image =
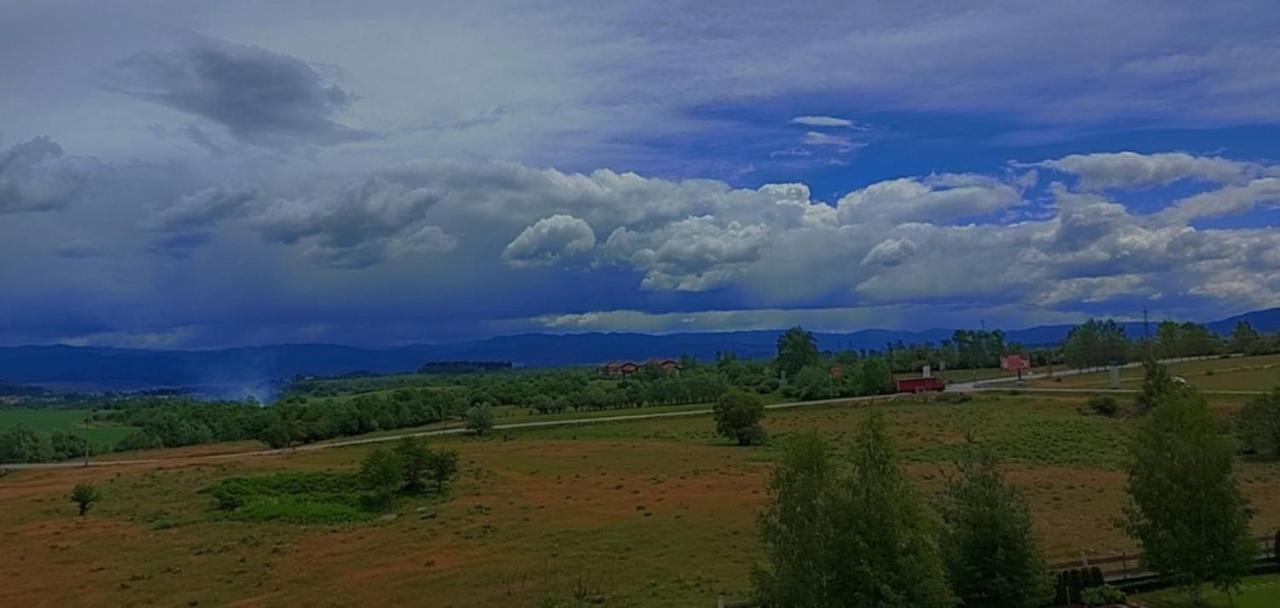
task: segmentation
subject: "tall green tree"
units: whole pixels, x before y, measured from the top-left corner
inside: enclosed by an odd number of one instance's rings
[[[799,326],[786,330],[777,340],[777,354],[775,362],[780,372],[784,373],[787,378],[791,378],[807,365],[813,365],[818,363],[820,358],[815,339],[812,334]]]
[[[1261,350],[1260,346],[1263,344],[1262,336],[1246,321],[1241,320],[1237,324],[1233,332],[1230,340],[1229,347],[1232,352],[1250,354],[1255,354]]]
[[[940,544],[951,588],[964,607],[1040,608],[1051,596],[1046,565],[1033,534],[1029,509],[1026,499],[1016,488],[1008,484],[991,452],[974,443],[957,465],[957,475],[948,480],[941,511],[945,525]]]
[[[803,432],[787,438],[780,464],[774,470],[768,484],[770,502],[760,516],[759,533],[768,567],[755,569],[753,580],[757,595],[766,606],[805,608],[819,608],[834,605],[836,566],[832,544],[838,540],[835,535],[836,473],[830,460],[830,448],[820,436],[812,432]]]
[[[1193,605],[1198,603],[1205,583],[1231,593],[1249,571],[1257,549],[1248,529],[1252,512],[1234,477],[1235,447],[1230,437],[1219,434],[1219,427],[1202,396],[1192,391],[1180,391],[1162,396],[1133,439],[1129,449],[1127,492],[1129,500],[1124,507],[1123,529],[1141,545],[1145,566],[1188,590]]]
[[[883,608],[942,607],[953,604],[933,535],[934,526],[902,471],[882,418],[874,413],[858,432],[849,473],[834,473],[828,463],[827,449],[820,439],[809,437],[788,445],[788,453],[769,486],[772,500],[761,520],[761,535],[771,568],[757,571],[756,591],[766,606]]]

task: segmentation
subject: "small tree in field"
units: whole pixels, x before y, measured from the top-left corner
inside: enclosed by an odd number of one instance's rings
[[[488,404],[482,403],[471,406],[466,412],[465,417],[465,425],[466,429],[477,435],[483,435],[488,433],[494,428],[493,416],[491,407]]]
[[[399,491],[403,485],[404,469],[403,463],[397,454],[391,450],[384,448],[376,448],[368,454],[362,462],[358,475],[361,484],[367,489],[375,492],[388,494]]]
[[[71,501],[76,503],[79,509],[79,516],[84,516],[95,502],[100,499],[100,493],[93,484],[85,482],[81,482],[74,487],[70,497]]]
[[[438,491],[443,491],[447,483],[457,475],[459,467],[458,463],[459,459],[458,454],[455,450],[441,448],[433,451],[427,465],[427,475],[436,485]]]
[[[1051,595],[1046,567],[1033,533],[1026,499],[1016,488],[1008,486],[991,452],[973,445],[966,457],[957,463],[958,477],[949,478],[941,511],[946,526],[941,537],[941,546],[951,587],[964,606],[979,606],[997,608],[1040,608]]]
[[[1235,446],[1229,437],[1219,434],[1219,427],[1202,396],[1189,390],[1163,396],[1130,444],[1127,489],[1130,500],[1124,508],[1123,529],[1141,544],[1145,566],[1188,589],[1192,603],[1198,604],[1203,584],[1208,583],[1231,594],[1249,570],[1257,550],[1248,530],[1252,512],[1234,477]]]
[[[748,446],[754,443],[762,443],[765,437],[765,432],[760,423],[764,413],[764,404],[762,399],[757,395],[734,389],[723,394],[718,400],[714,408],[714,415],[717,433],[725,437],[735,440],[741,446]]]
[[[428,476],[433,453],[423,440],[411,437],[405,437],[398,442],[395,448],[395,453],[402,465],[402,488],[407,491],[418,491],[424,487],[424,479]]]

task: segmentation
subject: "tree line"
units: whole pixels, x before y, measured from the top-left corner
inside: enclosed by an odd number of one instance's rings
[[[1102,583],[1100,574],[1051,577],[1032,530],[1029,504],[1021,491],[1006,480],[998,462],[982,444],[971,440],[935,501],[925,500],[905,475],[882,414],[873,412],[860,428],[849,449],[839,450],[813,431],[789,436],[768,485],[769,501],[757,524],[766,562],[752,572],[754,594],[763,605],[776,608],[977,606],[1003,608],[1036,608],[1050,604],[1110,604],[1124,595]],[[1201,394],[1166,373],[1148,373],[1143,391],[1151,400],[1127,450],[1126,502],[1116,524],[1142,548],[1142,564],[1186,590],[1195,605],[1208,585],[1233,594],[1251,569],[1258,551],[1249,529],[1252,512],[1235,476],[1236,444],[1222,431]],[[1279,390],[1266,401],[1280,408]]]

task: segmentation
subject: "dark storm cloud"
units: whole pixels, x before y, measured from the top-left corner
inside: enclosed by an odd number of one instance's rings
[[[48,137],[41,136],[8,148],[0,148],[0,214],[53,210],[67,206],[83,192],[85,183],[97,172],[104,168],[99,162],[90,158],[66,156],[61,146]]]
[[[154,210],[143,222],[143,227],[156,235],[149,248],[153,252],[180,258],[188,256],[195,249],[207,243],[210,239],[211,231],[218,222],[238,216],[259,195],[256,190],[249,188],[228,188],[216,187],[206,189],[184,196],[168,205]]]
[[[254,47],[200,38],[179,49],[140,51],[115,64],[108,74],[110,89],[201,117],[225,126],[232,136],[243,141],[269,147],[288,147],[301,144],[330,145],[373,138],[373,133],[352,128],[334,121],[331,117],[357,99],[353,94],[328,81],[309,64],[296,58]]]
[[[292,200],[280,199],[268,205],[254,218],[267,241],[294,244],[307,239],[311,246],[306,255],[312,261],[332,267],[354,269],[369,267],[391,258],[413,253],[445,252],[453,250],[457,238],[426,222],[426,215],[438,202],[442,195],[438,189],[391,181],[380,175],[347,185],[341,190],[319,200],[299,199]]]

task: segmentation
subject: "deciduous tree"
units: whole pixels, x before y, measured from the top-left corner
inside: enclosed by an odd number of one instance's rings
[[[784,373],[787,378],[791,378],[806,366],[818,363],[820,358],[815,339],[812,334],[798,326],[787,330],[777,340],[777,356],[775,362],[780,372]]]
[[[1202,396],[1190,390],[1163,394],[1130,444],[1127,489],[1129,500],[1124,509],[1123,529],[1141,545],[1145,566],[1188,589],[1193,603],[1198,603],[1204,583],[1231,592],[1248,572],[1257,550],[1248,530],[1252,512],[1234,477],[1235,446],[1229,437],[1219,434],[1219,427]]]
[[[764,413],[764,403],[760,396],[735,389],[724,393],[718,400],[713,410],[717,433],[727,438],[733,439],[741,446],[748,446],[754,443],[761,443],[765,438],[765,432],[760,423]]]

